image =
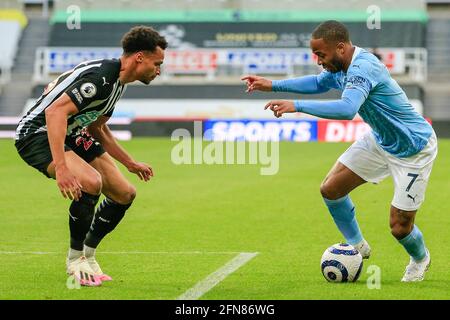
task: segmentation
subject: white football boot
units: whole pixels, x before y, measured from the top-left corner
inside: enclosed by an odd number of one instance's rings
[[[91,268],[94,272],[97,277],[103,282],[108,281],[112,281],[112,279],[109,275],[105,274],[104,274],[95,258],[95,256],[91,256],[86,258]]]
[[[102,282],[101,280],[95,273],[90,266],[85,256],[82,256],[73,260],[67,259],[66,263],[67,267],[67,274],[75,277],[78,283],[83,286],[100,286]]]
[[[428,249],[426,249],[426,256],[420,261],[415,261],[411,256],[410,261],[410,262],[407,266],[405,272],[405,273],[401,281],[404,282],[414,282],[421,281],[424,279],[425,273],[429,268],[431,263],[431,258]]]
[[[360,252],[364,260],[369,258],[371,253],[371,249],[368,243],[364,238],[361,242],[355,245],[353,245],[354,248]]]

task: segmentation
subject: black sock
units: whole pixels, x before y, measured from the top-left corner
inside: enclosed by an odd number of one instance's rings
[[[93,221],[85,240],[84,244],[89,247],[96,248],[102,239],[117,226],[124,216],[126,211],[131,205],[131,203],[126,205],[119,204],[108,198],[105,198],[98,207]]]
[[[77,201],[72,201],[69,211],[70,244],[70,248],[81,251],[83,250],[83,244],[92,222],[95,210],[95,207],[99,199],[99,195],[93,195],[83,192],[81,198]]]

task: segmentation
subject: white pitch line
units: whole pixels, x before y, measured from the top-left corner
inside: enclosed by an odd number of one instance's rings
[[[160,255],[158,254],[165,255],[221,255],[225,255],[238,254],[241,252],[222,252],[188,251],[181,251],[177,252],[161,251],[157,252],[145,251],[122,251],[110,252],[106,251],[106,252],[99,251],[98,253],[99,255],[104,254],[116,254],[120,255],[135,254],[147,254],[152,255],[150,254]],[[33,255],[60,255],[58,254],[64,255],[67,253],[63,252],[52,252],[30,251],[0,251],[0,255],[24,255],[28,254]]]
[[[199,282],[193,287],[189,289],[175,300],[197,300],[203,295],[214,287],[222,281],[229,275],[234,272],[238,269],[256,256],[259,252],[251,253],[246,253],[244,252],[239,254],[222,267]]]
[[[228,255],[237,254],[240,252],[223,252],[193,251],[184,251],[174,252],[166,251],[154,252],[138,251],[118,252],[103,252],[99,251],[99,254],[157,254],[163,254],[171,255],[169,254],[180,255],[187,255],[191,254],[196,255],[203,255],[201,254],[208,255]]]
[[[55,254],[59,254],[61,253],[53,252],[44,252],[34,251],[36,252],[30,251],[17,252],[13,251],[0,251],[0,254],[9,255],[23,255],[27,254],[36,255],[48,255]]]

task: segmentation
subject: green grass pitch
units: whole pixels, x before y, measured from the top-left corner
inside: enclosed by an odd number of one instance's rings
[[[171,150],[176,143],[164,138],[136,139],[121,143],[136,159],[152,164],[156,178],[145,184],[126,171],[127,176],[137,188],[138,196],[122,222],[100,245],[97,256],[104,270],[115,279],[98,288],[67,289],[64,261],[68,245],[68,201],[62,198],[54,182],[26,165],[16,153],[12,140],[0,140],[0,299],[175,299],[197,283],[224,265],[240,252],[256,252],[260,253],[201,297],[203,299],[450,299],[450,270],[449,266],[450,220],[450,140],[439,140],[439,152],[430,180],[425,201],[416,219],[432,255],[432,264],[424,282],[402,284],[400,280],[409,258],[390,233],[388,220],[393,188],[391,177],[376,186],[367,183],[352,193],[360,225],[366,238],[372,246],[372,257],[365,262],[361,277],[356,283],[338,284],[327,283],[320,272],[320,257],[328,246],[343,240],[327,211],[319,192],[320,182],[338,157],[350,144],[300,143],[280,143],[280,169],[277,175],[260,176],[261,165],[174,165],[170,158]],[[366,282],[371,276],[367,270],[373,264],[381,269],[381,289],[369,289]]]

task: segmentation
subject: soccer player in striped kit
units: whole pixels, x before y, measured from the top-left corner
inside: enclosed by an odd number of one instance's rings
[[[117,143],[106,123],[112,115],[116,103],[124,93],[127,83],[139,81],[147,85],[160,74],[167,42],[159,33],[150,27],[136,26],[128,31],[122,38],[123,53],[120,59],[87,61],[64,73],[48,85],[33,107],[21,119],[16,130],[16,139],[15,144],[19,154],[26,163],[43,173],[47,177],[55,179],[62,196],[71,200],[69,212],[70,247],[66,263],[67,273],[74,276],[83,286],[99,286],[104,281],[113,280],[109,276],[103,273],[95,258],[95,250],[102,239],[118,225],[136,196],[136,189],[121,173],[113,159],[118,161],[144,181],[149,181],[154,173],[149,165],[137,161]],[[105,194],[105,198],[95,210],[101,194]]]

